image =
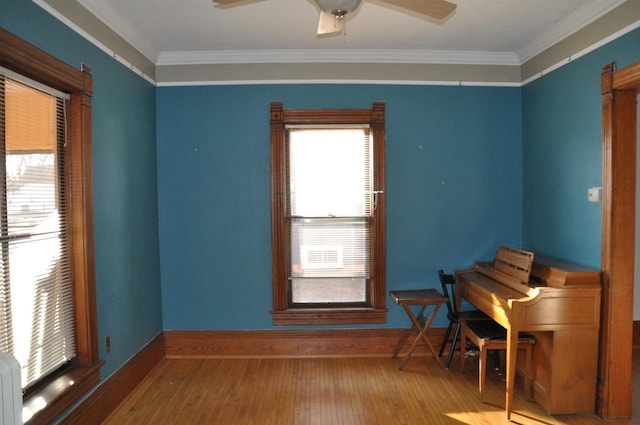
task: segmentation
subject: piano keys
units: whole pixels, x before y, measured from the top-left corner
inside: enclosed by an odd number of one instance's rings
[[[599,271],[586,269],[577,265],[506,247],[500,247],[494,262],[477,262],[472,269],[456,271],[456,303],[459,308],[463,298],[491,317],[507,329],[508,344],[506,359],[507,376],[505,402],[508,420],[510,419],[517,360],[517,336],[520,330],[535,335],[532,374],[534,399],[550,414],[591,414],[595,411],[601,292]],[[505,251],[510,256],[522,254],[530,257],[519,262],[509,258],[506,266],[497,260],[505,257]],[[530,268],[526,271],[526,261],[530,261]]]

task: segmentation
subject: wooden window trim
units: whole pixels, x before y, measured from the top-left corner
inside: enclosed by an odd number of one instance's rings
[[[91,123],[92,77],[90,68],[83,65],[82,70],[78,70],[63,62],[5,30],[0,28],[0,66],[11,70],[60,91],[70,94],[68,106],[67,157],[67,173],[69,189],[69,228],[71,232],[71,251],[76,329],[76,356],[67,367],[40,382],[24,395],[24,407],[36,413],[25,424],[30,425],[51,423],[88,392],[100,379],[99,370],[103,363],[99,358],[96,303],[93,224],[92,159],[91,142],[92,128]],[[35,408],[39,404],[44,404],[44,408]]]
[[[385,164],[384,157],[374,161],[374,188],[382,192],[377,200],[377,207],[372,228],[372,243],[376,247],[372,259],[373,278],[369,281],[370,306],[363,308],[345,308],[313,309],[288,308],[289,287],[287,283],[289,246],[288,227],[283,208],[282,197],[286,190],[285,161],[284,142],[286,125],[353,124],[369,124],[371,129],[374,142],[374,152],[379,155],[385,155],[385,103],[374,102],[371,109],[285,110],[281,102],[272,102],[270,106],[271,171],[272,202],[271,206],[272,224],[272,259],[273,305],[272,315],[274,325],[289,325],[312,324],[318,325],[337,324],[378,324],[386,322],[386,225]]]

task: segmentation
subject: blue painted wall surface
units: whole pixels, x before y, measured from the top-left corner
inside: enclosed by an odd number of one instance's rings
[[[29,0],[0,0],[0,26],[1,26],[78,69],[83,62],[91,67],[93,76],[93,162],[96,282],[100,356],[106,362],[101,371],[102,379],[108,377],[162,330],[158,239],[155,112],[155,87],[117,62]],[[112,348],[110,354],[105,351],[105,336],[111,336]]]
[[[601,233],[601,204],[587,202],[587,188],[602,186],[602,113],[600,89],[600,77],[603,65],[615,61],[618,69],[640,60],[640,30],[636,30],[576,60],[525,86],[522,91],[523,105],[523,245],[538,253],[565,259],[596,269],[600,269]]]
[[[475,260],[493,258],[498,243],[521,245],[521,174],[522,170],[520,88],[354,85],[256,85],[234,86],[163,87],[158,89],[158,179],[161,265],[164,329],[267,329],[272,327],[269,311],[272,306],[270,228],[269,102],[282,101],[287,109],[328,108],[369,108],[373,101],[386,101],[387,233],[387,289],[439,286],[436,271],[442,267],[449,271],[472,265]],[[387,327],[407,326],[402,310],[390,303]],[[444,327],[445,319],[441,314],[436,325]]]

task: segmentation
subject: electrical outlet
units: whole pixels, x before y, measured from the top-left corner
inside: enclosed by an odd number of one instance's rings
[[[106,339],[106,352],[110,352],[111,350],[111,343],[110,336],[107,336]]]

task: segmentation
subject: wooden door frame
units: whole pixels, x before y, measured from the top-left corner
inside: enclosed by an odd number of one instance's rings
[[[632,387],[631,376],[633,321],[633,302],[635,243],[636,159],[637,116],[637,98],[640,87],[640,62],[616,71],[613,63],[604,66],[601,77],[603,149],[602,173],[602,234],[601,257],[602,285],[602,305],[596,412],[599,416],[609,419],[630,418],[632,414]]]

